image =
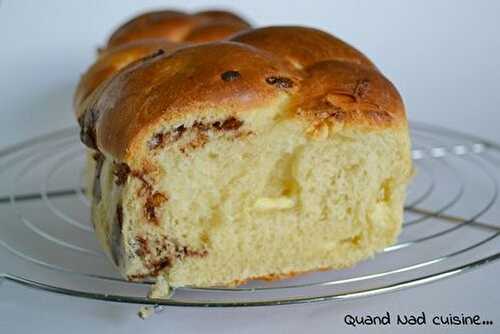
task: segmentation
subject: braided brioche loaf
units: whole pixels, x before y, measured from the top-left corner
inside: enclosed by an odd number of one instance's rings
[[[249,29],[247,23],[233,14],[222,12],[206,12],[190,15],[167,11],[143,15],[128,22],[114,33],[96,62],[82,78],[75,96],[75,109],[81,128],[82,139],[93,158],[92,221],[103,247],[126,279],[137,280],[160,275],[172,286],[207,286],[240,284],[255,278],[278,279],[308,271],[348,267],[394,242],[400,230],[406,188],[411,172],[410,150],[407,123],[403,103],[396,89],[366,56],[344,42],[322,31],[303,27],[273,27]]]

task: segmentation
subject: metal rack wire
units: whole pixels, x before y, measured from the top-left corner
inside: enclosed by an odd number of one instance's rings
[[[83,148],[77,137],[77,129],[66,129],[13,146],[0,152],[0,278],[30,287],[67,295],[110,301],[154,305],[188,306],[223,307],[276,305],[338,300],[374,295],[428,283],[477,268],[500,258],[499,244],[500,226],[496,222],[500,213],[499,186],[500,146],[482,139],[427,125],[415,124],[412,128],[413,156],[418,172],[409,191],[402,234],[398,243],[389,247],[373,258],[350,269],[312,274],[279,282],[252,282],[245,286],[233,288],[178,288],[169,299],[149,299],[145,297],[150,283],[130,283],[118,276],[100,250],[88,220],[89,203],[82,191]]]

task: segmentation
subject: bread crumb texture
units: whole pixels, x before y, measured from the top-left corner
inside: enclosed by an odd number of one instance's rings
[[[140,178],[131,173],[123,187],[114,182],[112,158],[106,157],[100,177],[102,198],[99,203],[94,202],[93,220],[105,247],[110,254],[120,254],[118,264],[126,277],[136,280],[167,271],[170,286],[200,286],[231,285],[255,277],[277,276],[310,271],[320,268],[344,268],[368,257],[395,241],[401,225],[406,185],[411,171],[406,129],[365,132],[346,129],[319,140],[308,135],[303,124],[294,120],[261,120],[258,115],[267,115],[259,110],[245,120],[241,129],[225,132],[188,127],[182,137],[164,148],[152,150],[147,164],[156,167]],[[162,193],[167,199],[154,208],[158,222],[152,223],[144,209],[148,202],[148,193]],[[119,202],[124,211],[121,230],[116,228],[116,207]],[[201,135],[206,138],[201,146],[191,144]]]

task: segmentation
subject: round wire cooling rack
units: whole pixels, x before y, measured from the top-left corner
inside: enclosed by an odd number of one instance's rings
[[[76,128],[66,129],[25,142],[0,151],[0,279],[56,293],[108,301],[155,305],[159,311],[162,306],[192,306],[215,307],[262,306],[341,300],[390,292],[431,282],[465,272],[500,259],[499,243],[500,227],[497,219],[500,215],[499,187],[500,145],[453,131],[423,124],[413,124],[412,129],[413,157],[417,172],[409,189],[402,232],[397,243],[385,249],[373,258],[348,269],[314,273],[278,282],[254,281],[244,286],[232,288],[177,288],[171,296],[165,299],[150,299],[146,297],[151,283],[127,282],[120,277],[99,248],[89,221],[89,202],[83,192],[84,147],[80,144]]]

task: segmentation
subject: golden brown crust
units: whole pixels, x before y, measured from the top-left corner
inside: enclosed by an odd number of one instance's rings
[[[400,96],[395,88],[363,54],[335,37],[316,29],[300,27],[268,27],[239,33],[229,40],[189,46],[135,63],[114,76],[84,107],[87,121],[83,122],[83,138],[90,138],[86,144],[127,162],[145,148],[146,141],[150,139],[163,121],[171,121],[172,125],[189,115],[196,114],[200,117],[217,109],[229,117],[259,106],[269,106],[280,101],[283,96],[289,96],[288,115],[309,122],[313,128],[337,124],[361,127],[369,130],[406,125],[404,107]]]
[[[167,51],[177,48],[184,44],[169,42],[162,39],[146,39],[136,41],[116,47],[112,49],[102,51],[99,55],[98,59],[82,76],[79,82],[75,93],[74,100],[75,111],[77,119],[81,117],[83,112],[82,105],[84,100],[103,82],[108,79],[117,72],[129,64],[139,59],[143,58],[156,52],[161,49]]]
[[[192,14],[188,14],[177,11],[166,10],[146,13],[132,19],[124,24],[115,31],[110,38],[108,43],[108,47],[115,47],[135,40],[149,38],[161,38],[176,42],[182,41],[189,35],[191,31],[205,25],[213,23],[223,23],[228,26],[234,25],[235,29],[230,29],[223,31],[219,31],[218,37],[211,36],[211,38],[221,39],[228,35],[223,33],[231,34],[238,30],[237,27],[241,29],[248,28],[249,24],[243,19],[232,13],[224,11],[205,11]]]
[[[214,41],[219,40],[236,33],[240,31],[248,29],[250,27],[245,23],[241,23],[213,22],[209,22],[211,23],[204,24],[191,30],[191,31],[184,39],[184,41],[196,43],[200,43]]]
[[[154,53],[159,49],[167,51],[193,43],[200,43],[212,41],[224,38],[237,32],[248,28],[249,24],[238,16],[230,12],[213,10],[199,12],[191,15],[179,11],[165,10],[142,14],[134,18],[123,25],[111,36],[108,47],[100,50],[98,59],[85,73],[81,78],[74,96],[75,115],[81,122],[84,110],[83,106],[85,101],[97,88],[101,84],[130,63]]]
[[[215,21],[228,21],[226,22],[244,23],[248,26],[250,25],[249,24],[246,20],[241,17],[240,16],[228,11],[222,10],[203,10],[205,11],[200,11],[194,14],[195,16],[204,18],[208,18]]]
[[[231,40],[247,44],[269,52],[288,61],[295,67],[301,69],[316,63],[327,60],[336,60],[356,63],[370,67],[375,68],[373,64],[366,56],[356,49],[343,41],[325,32],[313,28],[297,26],[277,26],[254,29],[242,32],[231,38]]]
[[[315,125],[323,122],[364,125],[368,127],[385,127],[398,124],[405,119],[404,107],[400,95],[394,86],[379,71],[353,63],[333,60],[317,63],[305,69],[305,74],[293,108],[295,114],[310,120]]]
[[[116,75],[106,86],[95,100],[88,105],[85,113],[94,114],[90,119],[97,123],[88,125],[89,129],[95,131],[98,148],[125,162],[131,153],[131,147],[162,120],[171,120],[189,113],[202,112],[208,109],[232,110],[233,113],[268,104],[283,94],[292,94],[298,84],[298,77],[279,61],[268,54],[247,45],[231,42],[216,42],[183,48],[171,53],[144,60],[128,67]],[[273,78],[279,78],[290,81],[288,86],[268,82]],[[227,73],[239,73],[231,75]]]

